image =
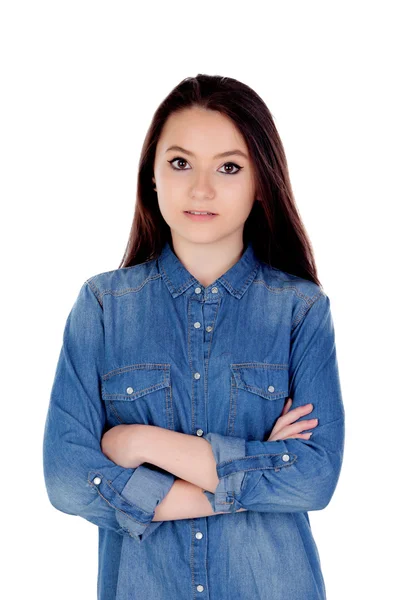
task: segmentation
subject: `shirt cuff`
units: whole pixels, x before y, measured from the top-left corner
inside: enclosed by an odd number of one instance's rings
[[[122,529],[139,542],[144,541],[163,521],[152,521],[157,506],[169,492],[176,479],[174,475],[166,471],[153,469],[141,464],[134,471],[120,492],[116,491],[111,482],[105,480],[99,472],[91,472],[91,479],[97,486],[99,494],[103,496],[108,503],[116,509],[116,518]]]
[[[246,454],[246,439],[229,436],[225,436],[215,433],[209,433],[202,437],[207,440],[211,445],[216,464],[216,468],[219,481],[215,493],[207,491],[203,492],[207,497],[212,507],[214,512],[236,512],[243,506],[238,502],[245,473],[244,471],[237,471],[228,475],[224,475],[222,471],[231,462],[235,460],[244,458]]]

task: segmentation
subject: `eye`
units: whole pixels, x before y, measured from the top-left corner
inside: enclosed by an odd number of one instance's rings
[[[237,170],[233,172],[229,171],[225,171],[223,174],[229,175],[238,173],[243,167],[240,166],[232,162],[227,162],[221,167],[223,168],[227,166],[232,166],[237,169]],[[170,163],[172,168],[175,170],[189,170],[187,169],[183,169],[173,166],[173,164],[177,161],[180,163],[184,163],[189,164],[186,160],[181,157],[177,157],[167,162],[169,162]]]
[[[227,174],[235,174],[239,172],[243,167],[241,167],[234,163],[230,162],[226,163],[222,166],[224,167],[228,165],[232,166],[238,170],[236,171],[232,173],[233,172],[224,173]]]
[[[188,162],[184,159],[180,157],[177,157],[173,159],[169,161],[168,161],[171,165],[173,169],[178,170],[188,170],[186,169],[181,169],[173,166],[173,163],[176,161],[187,163]]]

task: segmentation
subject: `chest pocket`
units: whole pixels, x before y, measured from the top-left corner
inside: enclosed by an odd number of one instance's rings
[[[249,440],[267,440],[276,421],[281,415],[285,400],[288,396],[289,379],[288,364],[276,364],[253,362],[251,363],[238,363],[230,365],[231,375],[229,411],[227,434],[237,437],[243,437]]]
[[[173,406],[170,371],[170,364],[164,363],[139,363],[125,366],[114,370],[102,376],[102,398],[105,403],[107,415],[111,425],[122,424],[141,424],[152,425],[165,428],[174,429],[173,416]]]

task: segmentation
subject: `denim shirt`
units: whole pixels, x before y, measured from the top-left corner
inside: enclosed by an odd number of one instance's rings
[[[257,259],[251,241],[238,261],[206,288],[182,264],[167,241],[158,258],[136,265],[94,275],[84,282],[67,318],[44,430],[43,459],[46,490],[52,506],[66,514],[77,515],[98,526],[99,539],[97,597],[101,600],[173,600],[321,600],[326,598],[321,562],[307,512],[324,509],[331,500],[339,478],[344,451],[344,414],[329,297],[314,283],[275,268]],[[178,477],[147,462],[136,468],[123,468],[107,458],[101,451],[101,438],[106,430],[121,423],[151,425],[205,438],[211,445],[219,481],[215,494],[203,490],[215,512],[231,513],[197,518],[152,522],[155,510]],[[314,410],[300,419],[319,418],[310,440],[295,438],[267,441],[289,395],[293,399],[292,409],[312,402]]]

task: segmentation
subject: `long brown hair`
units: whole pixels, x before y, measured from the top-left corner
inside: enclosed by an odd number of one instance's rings
[[[144,141],[140,157],[135,210],[129,238],[122,261],[118,268],[139,264],[158,257],[166,241],[172,242],[170,229],[159,209],[157,195],[152,183],[156,147],[164,125],[171,114],[192,107],[199,107],[220,112],[229,117],[240,131],[246,142],[254,166],[257,198],[244,226],[243,239],[245,247],[250,239],[255,252],[260,260],[276,268],[314,282],[321,287],[317,272],[312,246],[296,206],[289,176],[288,167],[283,145],[268,107],[259,95],[247,85],[232,78],[199,74],[184,79],[173,89],[156,110]]]

